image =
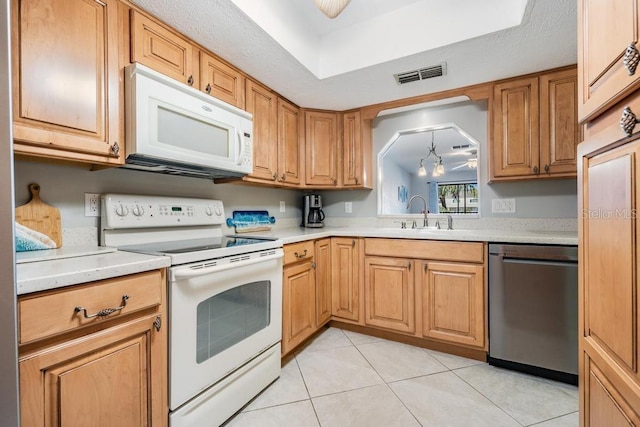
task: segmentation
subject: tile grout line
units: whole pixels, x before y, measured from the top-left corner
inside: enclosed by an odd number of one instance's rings
[[[454,375],[466,384],[477,392],[486,399],[492,404],[505,414],[512,419],[519,425],[524,427],[524,424],[519,421],[499,405],[479,390],[460,376],[455,372],[451,371]],[[461,368],[459,369],[463,369],[465,368]]]
[[[320,422],[318,414],[312,399],[303,373],[297,360],[298,354],[294,354],[293,361],[295,361],[297,367],[303,382],[306,391],[309,398],[302,401],[308,400],[312,406],[313,411],[319,426],[321,427],[321,422]]]
[[[575,413],[577,413],[580,411],[572,411],[572,412],[554,417],[547,420],[545,420],[532,424],[527,425],[526,427],[534,427],[546,422],[558,419],[566,416],[571,415]]]

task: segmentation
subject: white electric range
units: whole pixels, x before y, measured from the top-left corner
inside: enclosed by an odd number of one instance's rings
[[[169,402],[171,426],[220,425],[279,376],[282,314],[282,244],[280,240],[251,238],[222,234],[225,218],[223,204],[220,200],[114,194],[104,194],[101,199],[100,245],[115,247],[119,250],[168,256],[172,259],[168,274],[169,350]]]

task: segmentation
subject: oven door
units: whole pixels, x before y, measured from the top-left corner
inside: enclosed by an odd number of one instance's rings
[[[199,263],[171,267],[169,271],[170,371],[170,410],[174,410],[227,375],[281,340],[282,308],[282,248],[268,251],[242,255]]]

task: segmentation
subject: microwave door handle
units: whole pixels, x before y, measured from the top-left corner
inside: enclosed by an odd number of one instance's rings
[[[245,149],[245,145],[244,140],[242,136],[242,132],[239,130],[237,130],[237,134],[239,151],[237,154],[237,165],[241,165],[243,161]]]
[[[241,267],[245,267],[251,265],[271,260],[283,258],[283,253],[282,252],[262,257],[247,261],[226,264],[221,266],[215,266],[198,269],[193,270],[187,267],[174,270],[172,273],[174,280],[186,279],[216,273]]]

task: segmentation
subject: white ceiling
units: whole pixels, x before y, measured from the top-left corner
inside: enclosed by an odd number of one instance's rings
[[[494,80],[576,63],[577,54],[576,33],[576,0],[353,0],[336,20],[330,20],[315,8],[312,0],[195,0],[188,2],[169,0],[132,0],[140,6],[300,106],[342,110]],[[446,76],[399,86],[392,75],[436,64],[447,62]]]

